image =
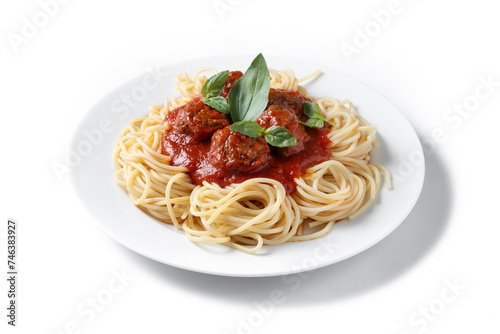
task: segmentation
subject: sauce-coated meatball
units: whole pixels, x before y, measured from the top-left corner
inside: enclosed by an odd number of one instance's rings
[[[210,137],[216,130],[223,128],[229,124],[227,116],[223,114],[203,103],[202,99],[198,97],[183,106],[178,107],[177,117],[173,126],[179,132],[194,136],[198,140],[204,140]]]
[[[302,95],[297,91],[291,91],[280,89],[275,89],[271,88],[269,93],[268,108],[272,105],[278,105],[284,108],[291,109],[299,116],[303,114],[303,107],[304,101],[311,101],[310,99]]]
[[[280,126],[285,128],[293,134],[297,140],[297,145],[279,148],[275,147],[272,148],[275,153],[284,157],[300,152],[304,149],[304,144],[309,138],[303,125],[299,123],[298,119],[293,110],[274,105],[272,105],[263,112],[256,121],[261,127],[268,128],[275,126]]]
[[[224,167],[233,172],[247,172],[255,170],[262,166],[266,166],[271,157],[269,148],[264,138],[252,138],[231,130],[228,126],[216,132],[212,137],[210,149],[210,159],[213,165],[218,168]]]

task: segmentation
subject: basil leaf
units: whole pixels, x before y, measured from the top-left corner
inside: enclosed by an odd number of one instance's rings
[[[322,119],[323,117],[321,111],[316,103],[305,101],[304,104],[304,114],[308,116],[310,118],[318,118]]]
[[[224,86],[229,74],[229,70],[226,70],[218,73],[209,78],[205,83],[202,88],[201,92],[203,97],[205,98],[209,98],[217,96],[220,93]]]
[[[208,98],[204,98],[203,101],[204,103],[220,112],[224,114],[229,114],[229,106],[225,98],[221,96],[216,96],[214,97]]]
[[[250,66],[242,77],[237,81],[229,93],[228,99],[230,107],[230,112],[233,122],[252,120],[256,120],[267,106],[270,87],[270,77],[267,65],[263,56],[260,53],[252,62]]]
[[[302,124],[309,127],[316,128],[321,128],[324,126],[324,122],[323,119],[311,118],[309,118],[306,123],[302,122],[299,122]]]
[[[257,123],[253,121],[242,121],[234,123],[230,126],[231,130],[235,131],[250,137],[256,138],[261,137],[264,131],[264,129]]]
[[[264,135],[265,140],[271,145],[277,147],[282,147],[293,146],[298,144],[297,140],[294,136],[290,131],[283,127],[277,126],[273,126],[265,130]]]
[[[301,122],[300,123],[306,126],[316,128],[321,128],[324,126],[324,122],[328,123],[336,128],[338,127],[323,116],[321,110],[317,104],[312,102],[306,101],[304,103],[304,114],[308,116],[309,120],[305,123]]]

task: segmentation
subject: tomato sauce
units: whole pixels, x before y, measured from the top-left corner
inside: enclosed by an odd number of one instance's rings
[[[203,104],[200,95],[187,104],[177,108],[168,113],[164,121],[172,125],[171,130],[165,131],[162,141],[162,153],[170,156],[172,165],[186,167],[189,171],[193,183],[200,186],[203,181],[214,182],[223,187],[233,183],[239,183],[252,178],[270,178],[278,181],[283,184],[288,195],[296,192],[296,185],[294,179],[304,175],[306,169],[329,159],[331,143],[327,135],[331,128],[326,122],[324,127],[320,129],[305,127],[307,137],[304,141],[304,148],[298,152],[285,156],[279,153],[270,145],[270,157],[265,160],[266,164],[248,172],[230,170],[219,164],[215,167],[209,154],[213,133],[205,134],[197,137],[193,134],[201,131],[196,127],[203,127],[202,130],[213,131],[214,127],[222,128],[232,123],[230,117],[222,114],[218,115],[215,120],[210,117],[215,110]],[[312,101],[297,92],[271,89],[270,93],[269,106],[279,106],[294,110],[298,119],[305,122],[308,116],[303,115],[303,101]],[[184,131],[178,120],[185,118],[177,115],[187,113],[194,121],[188,125],[192,130]],[[231,72],[228,82],[234,80],[235,76],[240,77],[242,72]],[[227,84],[221,96],[227,97]]]

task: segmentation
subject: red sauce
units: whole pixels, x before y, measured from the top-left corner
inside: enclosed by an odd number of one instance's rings
[[[216,168],[209,154],[213,133],[206,138],[196,138],[192,131],[183,131],[181,127],[175,125],[179,113],[196,114],[198,122],[192,126],[201,126],[211,131],[214,126],[224,127],[225,120],[221,121],[219,114],[215,121],[204,116],[209,115],[215,110],[210,110],[201,105],[201,97],[197,97],[191,102],[168,113],[164,121],[172,125],[171,129],[165,132],[162,142],[162,153],[172,157],[171,165],[187,167],[193,183],[200,186],[203,181],[214,182],[223,187],[233,183],[239,183],[252,178],[260,177],[274,179],[282,183],[288,195],[296,192],[296,185],[294,179],[304,175],[306,169],[329,159],[331,143],[327,136],[331,126],[327,124],[321,129],[305,128],[308,137],[304,140],[303,149],[293,154],[285,155],[281,154],[274,148],[270,146],[270,158],[266,157],[265,164],[254,170],[247,172],[229,170],[219,163]],[[311,101],[297,92],[270,89],[270,105],[283,107],[294,110],[299,120],[305,122],[308,117],[303,115],[303,101]],[[241,76],[241,72],[231,72],[229,80],[233,80],[232,84]],[[221,95],[227,96],[227,88]],[[227,124],[232,124],[229,116]]]

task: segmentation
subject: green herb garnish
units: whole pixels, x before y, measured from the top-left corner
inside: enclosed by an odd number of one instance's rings
[[[234,87],[230,90],[228,98],[230,108],[230,112],[233,122],[248,121],[253,121],[257,119],[267,106],[270,87],[270,77],[267,65],[263,56],[260,53],[252,62],[250,66],[242,77],[236,81]]]
[[[302,124],[309,127],[316,128],[321,128],[324,126],[324,122],[326,122],[335,127],[337,126],[324,117],[319,107],[316,103],[305,101],[304,104],[304,114],[308,116],[309,118],[306,123],[302,122],[299,122]]]
[[[208,99],[219,95],[222,90],[229,75],[229,71],[227,70],[218,73],[209,78],[205,83],[202,88],[201,92],[203,97]]]
[[[229,105],[224,97],[220,96],[217,96],[206,99],[204,97],[203,101],[204,103],[220,112],[224,114],[229,114]]]
[[[273,126],[268,129],[262,128],[255,120],[260,116],[267,106],[268,102],[270,87],[270,77],[268,68],[265,60],[262,54],[259,54],[252,62],[250,66],[242,77],[238,79],[229,93],[227,100],[219,95],[224,86],[229,75],[229,71],[223,71],[209,78],[202,88],[203,102],[213,108],[222,113],[226,114],[230,113],[233,123],[230,127],[231,130],[238,132],[250,137],[257,138],[263,136],[267,143],[273,146],[282,147],[297,145],[297,141],[293,134],[285,128],[278,126]]]
[[[285,147],[289,146],[298,145],[297,140],[290,131],[283,127],[279,126],[273,126],[267,129],[263,128],[257,123],[253,121],[246,120],[234,123],[230,126],[231,131],[232,130],[253,138],[256,138],[264,136],[265,141],[273,146],[278,147]]]
[[[264,135],[265,140],[272,146],[281,147],[293,146],[298,144],[297,140],[291,132],[285,128],[280,126],[273,126],[265,130]]]
[[[218,73],[214,75],[207,80],[203,86],[201,91],[203,98],[203,102],[213,108],[222,113],[227,114],[229,113],[229,105],[224,97],[218,96],[222,90],[229,75],[229,71],[227,70]]]

